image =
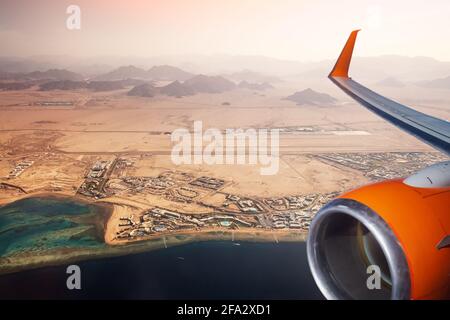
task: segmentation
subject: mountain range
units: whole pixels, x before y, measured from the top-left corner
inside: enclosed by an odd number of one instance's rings
[[[436,79],[430,81],[426,81],[420,82],[417,84],[423,87],[437,89],[449,89],[450,91],[450,76],[448,76],[448,77]]]
[[[44,56],[28,58],[16,58],[0,57],[0,71],[14,73],[28,73],[34,71],[44,71],[50,69],[67,69],[82,75],[86,78],[98,80],[115,80],[135,77],[145,79],[154,77],[163,79],[158,68],[150,72],[152,66],[172,66],[185,72],[176,76],[169,76],[166,80],[178,80],[182,81],[188,78],[184,73],[197,74],[221,75],[233,81],[265,82],[276,83],[276,79],[283,80],[293,77],[323,79],[327,76],[335,62],[335,58],[314,62],[306,62],[278,59],[261,56],[218,54],[220,55],[191,55],[147,57],[143,58],[135,57],[104,56],[100,57],[80,58],[65,56]],[[361,57],[355,56],[352,62],[352,76],[358,79],[368,80],[374,83],[389,77],[394,77],[403,82],[415,82],[443,78],[450,75],[450,62],[442,61],[427,57],[411,57],[395,55],[384,55],[372,57]],[[123,68],[133,64],[137,69],[136,74],[120,75],[119,71],[114,78],[94,79],[98,77],[105,76],[116,69]],[[172,73],[168,69],[166,73]]]
[[[330,60],[306,64],[293,61],[283,61],[267,58],[256,58],[257,61],[263,61],[268,64],[262,72],[244,68],[239,71],[229,73],[218,72],[213,76],[189,72],[176,66],[164,64],[154,66],[148,69],[130,65],[121,66],[108,72],[88,77],[84,74],[64,69],[53,68],[28,72],[15,72],[11,70],[21,70],[29,68],[34,65],[41,67],[48,64],[34,64],[30,61],[10,60],[0,57],[0,90],[21,90],[50,82],[40,89],[46,90],[53,87],[60,88],[86,87],[93,90],[113,90],[130,85],[136,86],[148,81],[177,81],[162,91],[165,94],[175,96],[190,95],[199,92],[213,93],[233,89],[239,83],[238,87],[253,90],[263,90],[271,88],[266,83],[274,83],[282,81],[323,81],[331,68],[334,62]],[[428,88],[445,89],[450,89],[450,63],[424,57],[381,56],[379,57],[355,57],[352,63],[351,76],[364,84],[375,84],[380,86],[400,88],[407,85],[415,85]],[[258,69],[255,61],[250,62],[245,55],[241,57],[234,56],[225,58],[227,66],[232,60],[240,65],[245,62]],[[50,83],[56,81],[67,81],[82,82],[88,79],[86,83],[75,84],[70,82],[56,83]],[[275,75],[269,72],[276,66],[281,67]],[[112,81],[128,81],[128,83],[105,83]],[[192,70],[194,66],[185,62]],[[88,83],[96,81],[88,87]]]
[[[179,68],[167,65],[154,66],[148,70],[147,70],[130,65],[120,67],[109,72],[98,76],[94,78],[94,80],[103,81],[108,81],[130,79],[130,78],[137,79],[151,80],[174,81],[176,80],[183,81],[193,77],[194,75]]]
[[[158,94],[179,97],[193,95],[199,93],[220,93],[237,88],[236,84],[220,76],[215,76],[197,75],[183,82],[176,80],[162,87],[158,87],[148,84],[144,84],[136,86],[127,93],[131,96],[152,97]]]
[[[82,75],[63,69],[50,69],[46,71],[35,71],[27,73],[16,73],[0,71],[0,80],[19,81],[42,80],[63,80],[80,81],[84,79]]]
[[[145,83],[143,80],[135,79],[124,79],[126,80],[102,81],[84,81],[62,80],[58,80],[47,82],[42,83],[38,86],[40,91],[65,90],[73,90],[86,89],[97,92],[104,91],[111,91],[123,89],[130,86],[136,86]]]

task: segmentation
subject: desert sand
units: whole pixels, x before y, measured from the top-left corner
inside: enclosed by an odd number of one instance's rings
[[[299,88],[300,84],[284,84],[277,88],[263,92],[239,89],[219,94],[201,94],[180,98],[159,96],[154,98],[127,97],[126,90],[98,93],[80,90],[72,92],[60,91],[41,92],[33,89],[20,91],[0,92],[0,204],[5,204],[22,198],[44,193],[76,196],[88,201],[112,204],[113,209],[105,229],[105,241],[108,245],[120,247],[129,242],[117,238],[121,216],[141,218],[145,211],[157,207],[192,215],[213,214],[225,204],[227,195],[235,195],[262,203],[267,199],[280,197],[336,194],[371,182],[370,175],[362,169],[321,158],[320,154],[356,154],[360,155],[399,153],[433,154],[429,161],[446,158],[421,142],[380,119],[363,108],[338,94],[339,103],[332,106],[298,105],[281,99]],[[171,149],[170,132],[180,128],[192,129],[193,121],[202,120],[204,128],[280,129],[280,165],[277,175],[261,176],[258,165],[175,165],[170,158]],[[289,229],[280,231],[246,228],[232,231],[217,227],[210,229],[171,232],[145,238],[139,237],[132,240],[137,246],[127,250],[136,251],[178,243],[182,234],[186,241],[229,238],[232,232],[237,239],[253,239],[274,241],[305,238],[306,230],[295,231]],[[224,185],[217,192],[200,188],[185,189],[190,184],[187,180],[176,186],[162,193],[121,191],[123,179],[129,177],[155,178],[165,174],[182,174],[193,179],[203,176],[224,180]],[[115,192],[99,199],[82,197],[78,192],[92,166],[99,161],[113,162],[120,158],[127,159],[133,165],[112,169],[106,182]],[[419,110],[445,118],[449,117],[449,109],[444,107],[444,102],[450,100],[450,94],[444,95],[441,91],[439,100],[433,101],[416,100]],[[193,201],[184,202],[174,199],[170,192],[195,193]],[[19,164],[25,161],[33,163],[16,177],[9,177],[9,173]],[[73,105],[46,107],[38,104],[43,101],[70,101]],[[412,93],[406,89],[389,92],[400,100]],[[227,210],[231,213],[239,215],[239,208],[230,203]],[[310,210],[317,210],[322,203],[318,200]],[[379,162],[379,166],[389,166],[388,162]],[[408,172],[399,170],[396,174],[402,175]],[[116,254],[115,248],[105,254]],[[143,244],[141,240],[149,240],[149,244]]]

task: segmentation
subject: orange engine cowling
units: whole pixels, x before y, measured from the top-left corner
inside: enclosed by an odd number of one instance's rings
[[[351,191],[332,201],[318,212],[311,224],[307,247],[309,263],[315,280],[325,297],[331,299],[450,299],[450,188],[447,181],[444,187],[419,187],[408,184],[402,178],[373,184]],[[367,268],[371,265],[377,265],[381,273],[381,288],[369,289],[366,282],[370,274]]]

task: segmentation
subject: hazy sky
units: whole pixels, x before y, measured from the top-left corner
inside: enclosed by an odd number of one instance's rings
[[[356,51],[359,56],[370,56],[384,54],[398,54],[412,56],[427,56],[450,61],[450,0],[228,0],[31,0],[0,0],[0,31],[1,55],[19,56],[63,54],[78,56],[114,55],[151,56],[170,54],[213,54],[217,53],[255,55],[261,55],[284,59],[310,61],[335,58],[351,30],[357,28],[364,28]],[[66,9],[71,3],[81,7],[81,30],[69,31],[66,27]]]

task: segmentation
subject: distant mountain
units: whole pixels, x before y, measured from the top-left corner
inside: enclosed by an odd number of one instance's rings
[[[250,83],[246,81],[241,81],[238,85],[239,88],[246,89],[261,91],[263,91],[269,89],[273,89],[274,87],[270,84],[266,82],[260,83]]]
[[[117,81],[121,83],[123,87],[136,86],[147,83],[151,83],[150,84],[152,83],[146,80],[138,79],[129,78],[131,79],[118,80],[120,81]]]
[[[70,80],[54,81],[47,82],[40,84],[40,91],[63,90],[69,90],[86,89],[97,92],[104,91],[111,91],[123,89],[126,87],[138,85],[142,84],[144,82],[142,80],[132,79],[125,79],[127,80],[105,81],[74,81]]]
[[[92,81],[87,84],[86,88],[96,92],[103,91],[110,91],[119,90],[124,88],[124,83],[121,81]]]
[[[83,76],[79,74],[63,69],[50,69],[46,71],[36,71],[28,73],[18,73],[4,72],[0,72],[0,80],[24,81],[37,80],[53,80],[58,81],[62,80],[79,81],[83,81]]]
[[[82,81],[84,77],[79,74],[63,69],[50,69],[46,71],[37,71],[26,74],[26,77],[32,80],[41,80],[45,79],[54,80],[61,80]]]
[[[73,71],[87,75],[92,79],[97,75],[102,75],[118,67],[130,65],[138,66],[147,70],[153,66],[169,65],[180,68],[194,74],[217,74],[237,72],[247,69],[257,72],[273,75],[291,74],[293,70],[297,70],[302,71],[303,63],[296,61],[289,61],[254,55],[229,55],[225,54],[183,55],[167,55],[139,57],[133,56],[120,56],[108,54],[110,55],[86,57],[48,55],[36,56],[26,58],[12,57],[0,57],[0,70],[12,72],[29,72],[37,70],[43,71],[48,69],[57,68],[68,68]],[[232,79],[237,82],[244,80],[256,82],[276,82],[269,79]],[[94,80],[120,80],[118,79],[103,79],[99,78]],[[186,79],[171,79],[181,81]]]
[[[14,73],[2,71],[0,71],[0,80],[5,80],[9,81],[14,80],[24,80],[19,78],[23,78],[24,73]]]
[[[195,92],[202,93],[219,93],[234,89],[237,86],[232,82],[220,76],[214,76],[198,75],[186,81],[185,80],[184,85],[192,88]]]
[[[148,75],[146,70],[130,65],[128,66],[123,66],[116,69],[105,74],[95,77],[94,80],[99,81],[109,81],[129,79],[148,79]]]
[[[236,82],[244,81],[257,83],[266,82],[276,84],[278,80],[324,80],[335,63],[335,58],[314,62],[291,61],[261,56],[212,54],[214,55],[168,55],[149,57],[116,56],[112,55],[80,58],[68,56],[35,56],[31,58],[5,57],[0,57],[0,71],[14,73],[27,73],[38,70],[44,72],[49,69],[67,69],[97,81],[117,80],[132,78],[147,80],[152,80],[147,74],[150,67],[167,65],[180,68],[185,71],[195,74],[210,74],[221,75],[230,80]],[[352,77],[366,84],[375,83],[389,77],[393,77],[405,83],[422,81],[447,77],[450,73],[450,61],[441,61],[427,57],[411,57],[395,55],[384,55],[372,57],[361,57],[355,56],[352,61],[351,72]],[[141,72],[107,78],[96,77],[116,68],[129,65],[140,66]],[[177,79],[167,78],[172,81],[176,80],[183,81],[184,78]]]
[[[286,60],[257,55],[248,55],[210,54],[206,55],[188,55],[180,57],[173,57],[168,61],[169,56],[159,60],[165,64],[176,65],[182,67],[187,71],[205,74],[220,74],[233,81],[239,82],[244,80],[254,82],[265,82],[276,83],[276,79],[264,78],[256,78],[250,77],[252,72],[259,73],[263,76],[266,75],[280,77],[307,70],[309,64],[298,61]],[[183,64],[179,63],[183,60]]]
[[[7,72],[16,73],[27,73],[38,70],[43,71],[50,69],[61,68],[67,67],[69,64],[63,64],[55,63],[55,57],[50,57],[52,58],[44,61],[37,57],[29,58],[4,57],[0,57],[0,70]]]
[[[444,77],[450,74],[450,62],[441,61],[427,57],[410,57],[394,55],[385,55],[374,57],[353,57],[351,67],[351,77],[361,82],[372,83],[391,77],[403,82],[415,82]],[[326,60],[319,62],[311,63],[307,65],[307,70],[298,69],[297,78],[306,79],[323,79],[327,77],[336,60]]]
[[[429,81],[425,81],[418,83],[420,86],[428,88],[439,89],[450,89],[450,76],[443,78],[441,78]]]
[[[37,84],[33,81],[28,81],[26,82],[0,82],[0,90],[6,91],[25,90],[30,88]]]
[[[176,81],[174,80],[183,81],[192,78],[194,74],[185,71],[179,68],[168,65],[161,65],[159,66],[155,66],[148,70],[147,75],[148,79],[157,80]]]
[[[386,87],[398,87],[396,88],[404,87],[405,85],[405,84],[394,77],[388,77],[376,83],[376,85]]]
[[[176,80],[183,81],[193,77],[195,75],[190,73],[176,67],[165,65],[155,66],[148,70],[147,70],[130,65],[128,66],[123,66],[105,74],[95,77],[94,80],[101,81],[109,81],[129,79],[154,80],[174,81]]]
[[[297,92],[283,99],[285,100],[289,100],[297,103],[297,105],[334,105],[338,100],[333,97],[324,93],[319,93],[309,88],[302,91]]]
[[[94,79],[95,75],[102,75],[115,68],[129,65],[140,66],[145,72],[152,66],[170,65],[195,74],[210,74],[221,75],[235,82],[245,81],[250,82],[268,82],[274,84],[278,83],[271,77],[276,77],[282,80],[288,80],[295,78],[303,80],[307,79],[322,80],[326,77],[335,63],[337,56],[327,60],[306,63],[299,61],[285,60],[255,55],[243,55],[209,54],[207,55],[167,55],[148,57],[116,56],[112,55],[87,57],[83,58],[67,56],[35,56],[30,58],[8,57],[0,57],[0,71],[26,73],[37,70],[42,71],[50,69],[67,69],[90,77],[95,80],[117,80],[129,78],[138,78],[134,76],[124,76],[117,79]],[[427,57],[411,57],[395,55],[383,55],[385,56],[365,57],[354,56],[350,72],[354,78],[362,82],[373,83],[389,77],[394,77],[403,82],[416,82],[447,77],[450,73],[450,61],[441,61]],[[185,79],[170,79],[181,81]],[[147,80],[147,78],[137,77]]]
[[[194,89],[188,85],[179,82],[179,81],[175,81],[165,86],[160,89],[161,94],[178,97],[193,95],[196,93]]]
[[[283,81],[278,78],[274,76],[267,75],[260,73],[248,70],[241,70],[243,71],[232,73],[233,74],[223,75],[227,78],[237,82],[241,81],[252,82],[262,83],[266,82],[271,83],[277,83]]]
[[[157,88],[156,88],[152,85],[148,83],[143,83],[145,84],[138,85],[131,89],[127,94],[129,96],[148,97],[154,97],[158,92]]]
[[[87,87],[87,83],[83,81],[61,80],[63,81],[52,81],[41,84],[39,88],[40,91],[65,90],[74,90],[83,89]]]
[[[137,86],[128,92],[128,95],[133,96],[152,97],[158,94],[177,97],[189,96],[198,93],[221,93],[236,88],[236,85],[232,82],[222,77],[199,75],[191,78],[191,79],[181,82],[177,80],[165,86],[159,88],[146,84]]]

